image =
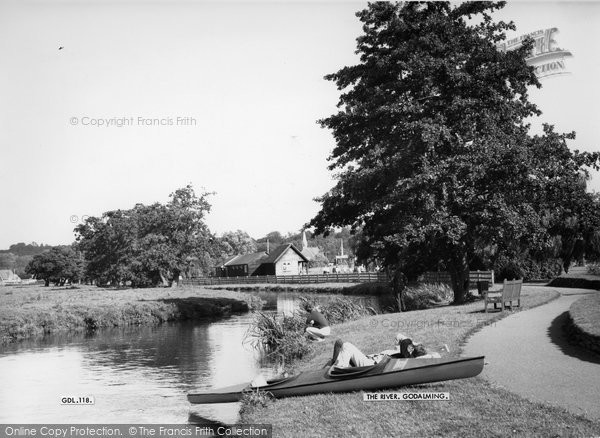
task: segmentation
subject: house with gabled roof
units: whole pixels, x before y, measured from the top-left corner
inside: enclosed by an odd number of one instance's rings
[[[301,251],[292,244],[285,244],[277,247],[271,251],[234,256],[217,269],[217,276],[233,277],[238,276],[277,275],[298,275],[307,272],[308,260]]]

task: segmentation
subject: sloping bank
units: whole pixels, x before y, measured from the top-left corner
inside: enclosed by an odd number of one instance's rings
[[[134,325],[149,325],[172,321],[208,318],[217,318],[236,313],[242,313],[249,310],[248,295],[226,291],[211,291],[201,288],[181,288],[173,289],[163,288],[141,289],[104,289],[91,286],[84,286],[76,288],[46,288],[37,286],[28,288],[7,287],[0,289],[0,337],[2,345],[27,338],[60,331],[75,330],[95,330],[101,328]]]
[[[270,401],[265,406],[248,404],[243,407],[241,423],[268,423],[273,425],[273,435],[277,437],[316,436],[344,437],[349,436],[506,436],[510,435],[529,436],[592,436],[600,434],[600,424],[569,413],[562,409],[528,401],[501,388],[492,386],[481,377],[413,387],[392,389],[391,392],[449,392],[450,401],[385,401],[371,402],[363,401],[362,392],[343,394],[324,394]],[[445,343],[453,356],[458,354],[464,341],[474,332],[510,314],[510,312],[483,313],[483,303],[479,301],[467,305],[442,307],[412,312],[379,315],[333,326],[334,333],[329,340],[315,345],[316,354],[296,365],[298,369],[314,369],[322,366],[331,356],[333,343],[338,337],[352,342],[365,352],[374,352],[389,348],[396,332],[402,332],[434,349],[440,350]],[[522,292],[522,310],[538,306],[558,297],[558,293],[550,288],[525,286]]]
[[[571,305],[567,321],[565,325],[565,329],[569,337],[570,342],[581,347],[600,355],[600,322],[597,317],[600,313],[600,293],[583,297],[578,300]]]

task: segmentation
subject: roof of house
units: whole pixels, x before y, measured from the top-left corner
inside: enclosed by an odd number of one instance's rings
[[[225,266],[231,261],[235,259],[239,255],[232,255],[234,256],[229,256],[225,258],[222,258],[220,262],[215,266],[217,267],[221,267]]]
[[[302,253],[308,260],[312,260],[316,258],[319,253],[320,255],[320,248],[316,247],[306,247],[302,249]]]
[[[267,263],[276,263],[284,254],[289,249],[290,249],[297,253],[304,261],[308,262],[308,258],[292,244],[284,244],[275,248],[268,254],[264,252],[260,252],[236,256],[223,264],[223,266],[246,265],[262,264]]]
[[[307,257],[303,255],[301,251],[292,244],[285,244],[277,247],[272,251],[270,252],[268,258],[262,263],[276,263],[283,255],[288,249],[292,249],[295,252],[306,262],[308,262]]]
[[[269,256],[264,252],[259,252],[255,253],[241,255],[238,255],[232,258],[223,265],[226,266],[231,266],[238,265],[253,264],[259,261],[264,262],[260,259],[265,259]]]

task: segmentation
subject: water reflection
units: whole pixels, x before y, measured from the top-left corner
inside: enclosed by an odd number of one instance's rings
[[[186,398],[188,392],[250,381],[259,371],[269,377],[276,372],[250,346],[242,343],[253,318],[252,314],[234,316],[215,322],[186,322],[149,327],[132,327],[101,330],[93,334],[79,333],[58,334],[5,347],[0,352],[0,423],[83,423],[87,422],[116,423],[184,423],[198,418],[225,423],[237,422],[239,407],[238,403],[215,405],[189,405]],[[261,298],[266,302],[265,311],[290,314],[298,308],[298,295],[289,293],[260,293]],[[60,405],[62,396],[83,396],[94,395],[95,404],[86,406]],[[321,301],[335,298],[330,296],[320,296]]]

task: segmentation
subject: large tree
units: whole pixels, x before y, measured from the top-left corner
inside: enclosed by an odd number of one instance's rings
[[[49,286],[50,282],[54,282],[57,284],[63,284],[67,281],[75,282],[81,280],[83,273],[83,260],[80,253],[68,246],[58,246],[50,248],[50,250],[34,256],[27,266],[25,272],[45,281],[45,286]]]
[[[211,209],[207,199],[207,192],[197,197],[191,185],[173,192],[170,196],[171,200],[166,204],[156,203],[148,206],[140,204],[129,210],[120,210],[105,212],[101,218],[90,217],[75,229],[77,236],[78,246],[83,252],[87,261],[87,275],[101,284],[109,283],[116,285],[129,281],[134,286],[143,286],[156,285],[162,281],[175,284],[181,275],[193,270],[206,274],[210,270],[212,262],[215,257],[215,238],[210,231],[204,221],[205,214]]]
[[[540,85],[531,67],[524,61],[532,47],[531,40],[515,51],[502,52],[497,47],[514,24],[494,21],[490,13],[504,6],[503,2],[469,2],[453,5],[447,2],[398,3],[376,2],[356,14],[363,23],[364,34],[357,39],[360,63],[327,76],[342,92],[337,113],[319,122],[331,130],[337,143],[330,157],[330,169],[337,172],[338,183],[320,199],[322,208],[311,223],[319,233],[333,226],[361,227],[366,244],[387,266],[395,266],[397,271],[415,271],[441,266],[451,273],[455,304],[463,302],[468,290],[469,262],[484,248],[514,242],[525,244],[547,239],[548,215],[560,216],[561,205],[554,204],[555,197],[544,196],[551,186],[558,189],[586,164],[591,164],[594,158],[587,154],[572,153],[565,147],[556,153],[546,147],[551,129],[535,139],[530,137],[526,119],[541,113],[528,99],[528,87]],[[536,148],[548,154],[545,162],[536,157]],[[551,137],[552,142],[566,139]]]

